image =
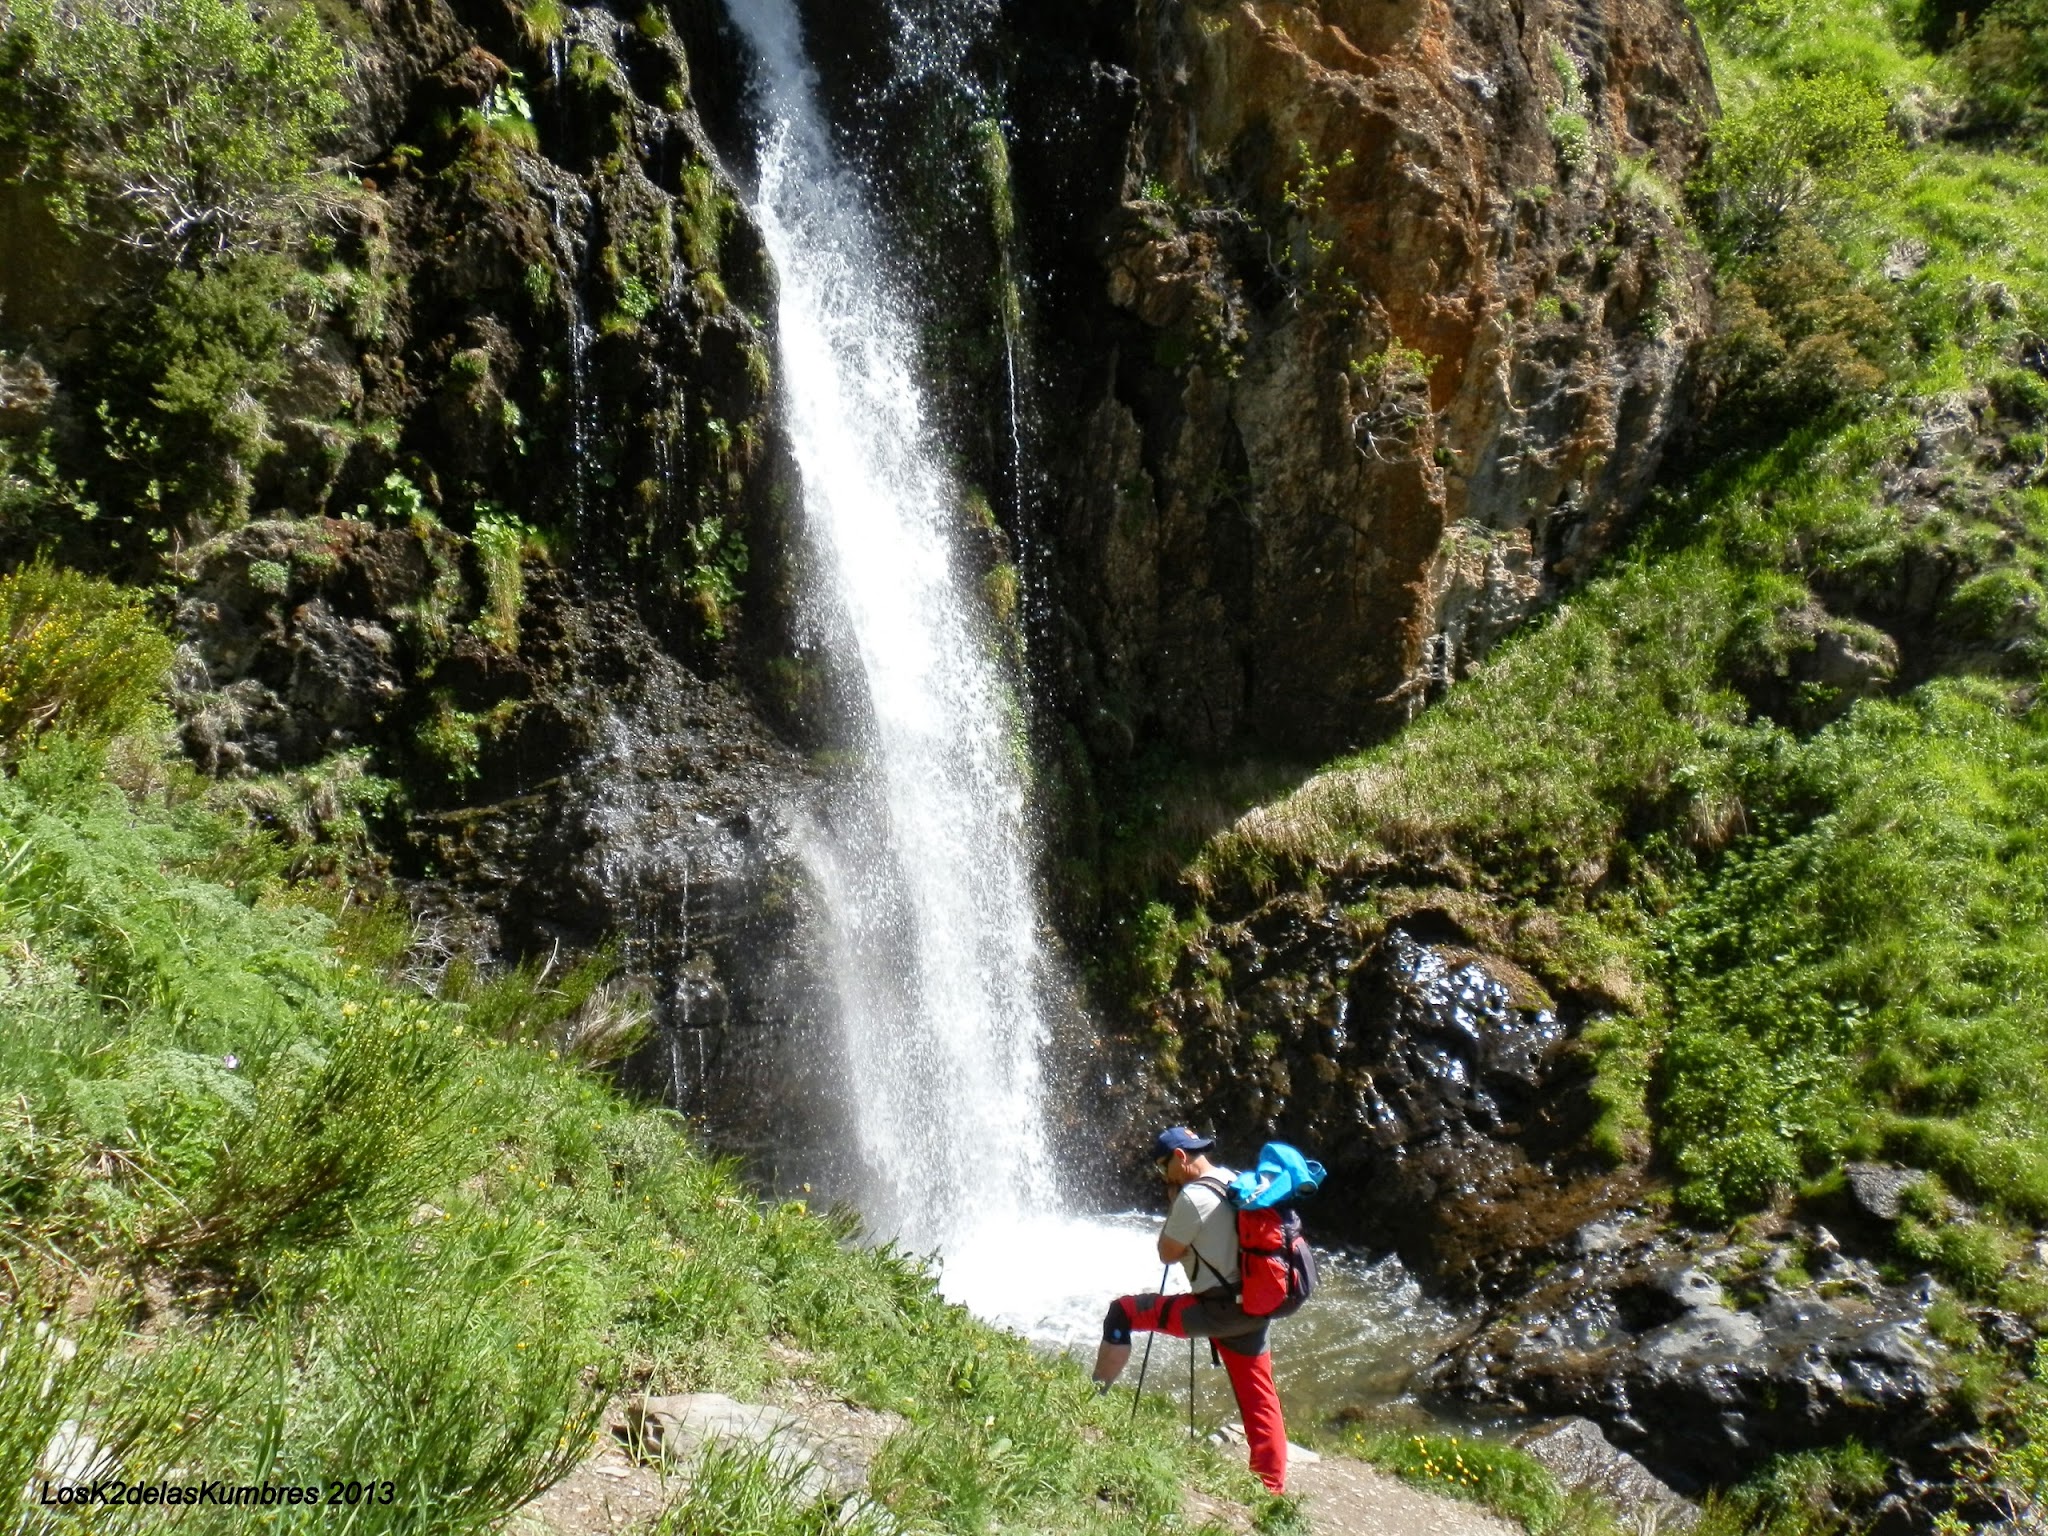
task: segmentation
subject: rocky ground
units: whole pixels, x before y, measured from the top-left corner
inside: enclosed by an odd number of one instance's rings
[[[764,1452],[777,1461],[808,1490],[857,1509],[873,1457],[902,1421],[822,1396],[803,1397],[787,1408],[739,1402],[715,1393],[631,1401],[609,1419],[597,1448],[583,1464],[529,1507],[516,1527],[523,1536],[637,1536],[651,1529],[664,1509],[687,1493],[689,1468],[708,1447]],[[1296,1449],[1290,1465],[1290,1492],[1302,1498],[1308,1528],[1318,1536],[1510,1536],[1519,1528],[1460,1502],[1419,1490],[1357,1461]],[[1196,1522],[1246,1534],[1254,1528],[1247,1508],[1190,1490],[1186,1513]]]

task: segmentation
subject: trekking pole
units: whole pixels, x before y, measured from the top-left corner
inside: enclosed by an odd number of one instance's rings
[[[1188,1341],[1189,1345],[1189,1434],[1191,1441],[1196,1437],[1196,1350],[1194,1338],[1191,1334]]]
[[[1138,1405],[1141,1399],[1144,1380],[1149,1364],[1149,1358],[1157,1331],[1156,1327],[1148,1332],[1146,1350],[1142,1359],[1140,1375],[1134,1395],[1131,1413],[1131,1422],[1135,1422]],[[1164,1305],[1164,1295],[1167,1278],[1171,1266],[1169,1262],[1162,1270],[1158,1293],[1162,1312]]]

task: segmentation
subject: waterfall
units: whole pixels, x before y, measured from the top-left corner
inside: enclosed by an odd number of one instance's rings
[[[835,151],[818,101],[793,0],[727,0],[729,12],[751,49],[761,130],[756,216],[779,276],[778,327],[785,416],[803,479],[804,522],[816,570],[811,620],[831,638],[850,688],[859,769],[808,839],[806,858],[829,914],[843,1041],[847,1106],[865,1173],[857,1197],[874,1228],[951,1255],[1010,1220],[1049,1208],[1053,1191],[1039,1097],[1048,972],[1035,897],[1017,708],[987,614],[955,566],[960,490],[943,467],[917,382],[915,334],[859,183]]]

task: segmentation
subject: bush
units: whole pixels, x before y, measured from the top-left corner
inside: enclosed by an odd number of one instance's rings
[[[198,271],[175,271],[141,303],[122,307],[107,318],[108,337],[85,388],[99,397],[92,487],[103,505],[134,509],[110,520],[121,532],[112,543],[134,554],[167,542],[175,529],[192,542],[240,521],[248,509],[255,464],[271,447],[268,397],[289,378],[289,344],[304,334],[312,314],[297,299],[297,268],[283,257],[247,252]]]
[[[1956,53],[1970,88],[1972,105],[1980,119],[1990,126],[2006,129],[2033,127],[2048,121],[2048,0],[1996,0],[1965,35]]]
[[[339,184],[316,175],[320,151],[337,133],[344,110],[344,60],[309,4],[264,11],[237,0],[15,0],[6,18],[5,49],[13,67],[0,76],[0,143],[11,143],[61,222],[173,258],[214,256],[270,241],[292,228]]]
[[[56,727],[77,735],[106,737],[135,726],[158,699],[166,683],[173,652],[168,638],[151,622],[138,595],[97,579],[39,562],[0,577],[0,759],[18,752],[41,732]]]
[[[455,1051],[444,1021],[430,1008],[386,998],[376,1012],[364,1017],[358,1004],[343,1002],[338,1038],[323,1047],[308,1042],[280,1056],[265,1075],[251,1104],[193,1199],[194,1225],[173,1240],[214,1263],[248,1263],[277,1248],[310,1248],[337,1242],[354,1223],[390,1219],[409,1211],[421,1192],[438,1186],[447,1174],[450,1149],[457,1144],[452,1113],[459,1099],[454,1079]]]
[[[1887,380],[1886,361],[1896,327],[1884,304],[1857,282],[1846,264],[1805,221],[1794,221],[1779,231],[1765,249],[1726,264],[1718,306],[1719,328],[1708,349],[1706,373],[1716,400],[1711,429],[1719,441],[1754,442],[1793,423],[1821,419],[1879,390]]]
[[[1825,222],[1862,198],[1890,191],[1902,180],[1908,160],[1890,122],[1886,96],[1866,82],[1845,75],[1821,74],[1777,81],[1732,108],[1711,134],[1711,158],[1693,185],[1694,196],[1725,247],[1741,252],[1765,247],[1792,221]]]

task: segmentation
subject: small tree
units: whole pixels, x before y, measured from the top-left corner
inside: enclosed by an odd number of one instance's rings
[[[1888,120],[1888,105],[1882,94],[1858,80],[1840,74],[1790,80],[1730,112],[1713,134],[1710,162],[1695,183],[1694,192],[1715,228],[1732,248],[1748,252],[1764,248],[1792,221],[1823,222],[1859,197],[1878,194],[1897,186],[1906,172],[1907,154]]]
[[[0,0],[0,138],[60,221],[175,260],[213,257],[250,244],[265,244],[303,220],[340,183],[320,174],[322,154],[345,110],[342,55],[310,8],[270,9],[226,0]]]
[[[1977,114],[1992,126],[2004,128],[2032,128],[2048,125],[2048,0],[1999,0],[1964,37],[1958,51]]]

